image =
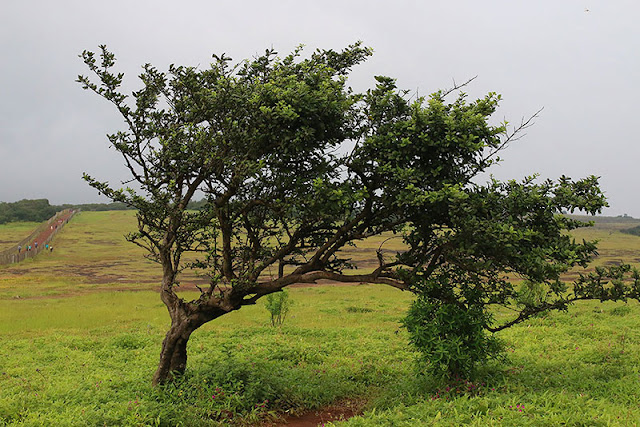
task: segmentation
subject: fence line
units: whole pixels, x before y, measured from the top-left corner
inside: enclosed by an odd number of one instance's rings
[[[28,236],[10,248],[0,252],[0,265],[10,264],[20,262],[28,258],[33,258],[42,251],[46,249],[46,246],[53,238],[74,215],[78,211],[67,209],[59,212],[37,228]],[[37,239],[47,228],[51,228],[51,233],[42,241],[38,241]],[[31,245],[31,250],[27,250],[29,245]],[[39,246],[35,247],[35,241]]]

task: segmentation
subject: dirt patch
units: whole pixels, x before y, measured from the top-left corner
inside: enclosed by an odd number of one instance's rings
[[[339,252],[342,254],[347,253],[371,253],[375,254],[379,251],[384,254],[390,254],[394,255],[397,253],[404,252],[404,251],[392,249],[381,249],[374,247],[365,248],[361,247],[353,247],[349,246],[344,250]]]
[[[0,298],[0,300],[4,299],[21,300],[42,300],[75,297],[101,292],[134,292],[151,291],[160,292],[160,286],[138,286],[134,287],[120,286],[107,287],[90,289],[82,289],[74,290],[58,294],[40,295],[32,295],[28,296],[16,295],[9,298]]]
[[[117,271],[117,267],[124,265],[121,263],[95,263],[90,268],[86,266],[69,266],[63,271],[61,273],[78,277],[82,277],[86,283],[95,284],[102,284],[119,282],[122,283],[139,283],[139,280],[118,274],[109,274],[113,271]],[[160,280],[155,280],[156,284]]]
[[[324,280],[318,280],[317,284],[304,283],[300,283],[287,286],[287,288],[307,288],[314,287],[318,288],[330,286],[337,287],[352,286],[356,286],[367,285],[367,282],[359,282],[361,283],[353,282],[341,282],[322,279]]]
[[[56,220],[51,222],[50,226],[45,228],[34,240],[34,242],[38,242],[42,243],[59,228],[62,228],[74,213],[72,212],[68,212],[63,215],[59,216]]]
[[[298,416],[287,416],[275,422],[268,422],[263,424],[263,427],[282,427],[286,426],[303,427],[310,427],[323,426],[325,423],[339,421],[343,421],[355,416],[362,414],[365,402],[360,400],[348,400]]]
[[[56,299],[74,297],[95,293],[106,292],[128,292],[151,291],[160,292],[160,288],[159,281],[149,282],[122,280],[112,280],[110,281],[99,281],[91,282],[87,281],[88,284],[97,285],[109,285],[75,290],[67,290],[63,292],[45,295],[31,295],[27,296],[17,295],[5,299],[46,299]],[[339,287],[346,286],[360,286],[356,283],[348,283],[327,281],[324,283],[315,285],[311,284],[300,284],[288,286],[295,288],[326,286],[335,286]],[[176,290],[179,296],[183,292],[194,292],[199,291],[194,283],[186,283],[181,285]],[[128,284],[135,284],[135,286],[128,286]]]
[[[87,239],[86,243],[93,245],[106,246],[114,246],[119,244],[119,242],[115,242],[110,240],[103,240]]]

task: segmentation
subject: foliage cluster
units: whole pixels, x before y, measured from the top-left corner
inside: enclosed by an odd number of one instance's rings
[[[484,309],[481,303],[472,299],[467,301],[465,305],[461,305],[444,303],[441,299],[430,297],[428,293],[422,292],[412,304],[403,322],[410,335],[410,342],[419,350],[422,357],[418,366],[420,370],[426,370],[431,374],[444,379],[459,378],[472,378],[478,363],[482,363],[490,359],[499,357],[503,348],[501,343],[493,334],[489,334],[485,329],[493,322],[490,312]]]
[[[28,221],[41,222],[50,218],[56,213],[56,207],[50,205],[48,199],[43,199],[29,200],[25,199],[20,201],[11,203],[0,202],[0,224],[19,221]]]
[[[57,212],[67,209],[80,209],[84,211],[102,211],[125,210],[132,209],[125,204],[120,202],[102,203],[50,205],[48,199],[37,199],[33,200],[25,199],[17,202],[8,203],[4,202],[0,202],[0,224],[29,221],[36,222],[42,222],[52,217]]]

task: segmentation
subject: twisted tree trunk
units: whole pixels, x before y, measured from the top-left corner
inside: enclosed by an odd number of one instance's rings
[[[172,319],[171,327],[167,332],[163,342],[158,367],[153,377],[152,383],[154,386],[163,384],[171,381],[185,372],[187,361],[187,344],[192,333],[202,325],[225,314],[239,307],[239,303],[231,306],[227,301],[217,299],[202,303],[186,302],[171,291],[163,292],[163,299]]]
[[[159,385],[172,380],[177,376],[181,375],[185,372],[187,361],[187,346],[188,340],[191,334],[198,326],[193,325],[188,320],[180,322],[173,322],[163,341],[159,364],[157,369],[153,377],[153,385]]]

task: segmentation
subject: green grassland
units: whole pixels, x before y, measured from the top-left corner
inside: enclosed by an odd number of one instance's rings
[[[0,224],[0,251],[5,250],[10,248],[19,242],[24,238],[30,235],[40,224],[36,222],[20,222],[16,223]]]
[[[568,313],[552,313],[499,333],[507,346],[507,360],[487,365],[474,383],[442,384],[427,376],[416,374],[415,353],[407,344],[407,334],[399,323],[411,300],[411,295],[389,287],[372,285],[293,287],[289,291],[293,306],[282,328],[272,328],[263,301],[228,315],[197,330],[189,343],[190,358],[186,376],[174,385],[155,389],[149,385],[169,319],[157,293],[160,278],[157,265],[143,258],[141,249],[125,241],[122,235],[136,225],[132,211],[81,212],[53,239],[54,251],[16,265],[0,267],[0,425],[251,425],[345,401],[361,406],[364,414],[339,424],[349,426],[486,425],[640,425],[640,304],[586,302],[572,307]],[[619,232],[637,223],[609,221],[574,233],[577,238],[600,239],[600,254],[595,265],[629,262],[637,265],[640,258],[640,238]],[[360,268],[369,268],[384,238],[366,242],[348,253]],[[0,242],[16,237],[24,223],[0,227]],[[403,248],[399,239],[390,239],[381,247],[390,252]],[[191,282],[199,279],[192,275],[183,277],[184,295],[192,294]]]

